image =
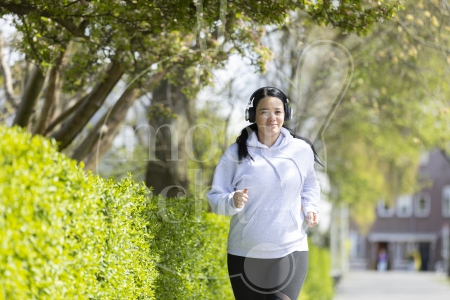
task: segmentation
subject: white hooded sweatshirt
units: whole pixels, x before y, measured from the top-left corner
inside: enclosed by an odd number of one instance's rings
[[[315,175],[313,150],[305,141],[292,137],[288,130],[281,128],[281,133],[274,145],[270,148],[259,142],[256,133],[252,132],[247,141],[248,152],[254,160],[249,157],[245,158],[239,164],[238,155],[238,146],[235,142],[226,151],[220,160],[214,174],[213,185],[207,196],[213,211],[218,214],[233,216],[230,222],[227,252],[233,255],[258,258],[279,258],[295,251],[308,251],[307,236],[302,225],[305,215],[309,212],[319,213],[318,203],[320,195],[320,187]],[[243,207],[239,208],[234,207],[233,196],[236,190],[248,189],[248,200]]]

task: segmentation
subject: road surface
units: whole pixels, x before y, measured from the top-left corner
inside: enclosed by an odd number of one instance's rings
[[[427,299],[434,300],[450,300],[450,280],[443,275],[430,272],[408,272],[390,271],[386,272],[366,271],[352,271],[344,276],[337,287],[334,300],[377,300],[381,299],[386,300],[423,300]]]

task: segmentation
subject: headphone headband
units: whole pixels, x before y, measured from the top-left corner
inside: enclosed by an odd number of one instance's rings
[[[256,94],[261,90],[268,88],[274,89],[278,91],[284,96],[286,100],[284,102],[282,99],[284,108],[285,116],[284,120],[286,121],[292,119],[293,110],[291,106],[288,98],[282,91],[277,88],[269,86],[265,86],[267,87],[262,87],[258,89],[254,92],[252,94],[250,97],[245,113],[245,120],[254,123],[256,114],[255,111],[256,107],[253,106],[254,99]]]

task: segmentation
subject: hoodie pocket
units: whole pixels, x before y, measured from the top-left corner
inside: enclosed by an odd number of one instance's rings
[[[262,248],[267,251],[283,249],[291,246],[297,242],[301,237],[301,232],[296,218],[293,212],[289,210],[261,209],[257,209],[247,224],[243,227],[241,235],[241,246],[250,249],[256,247]]]

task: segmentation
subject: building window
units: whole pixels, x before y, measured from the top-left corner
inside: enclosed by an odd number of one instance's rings
[[[402,195],[398,197],[396,202],[397,206],[396,212],[397,210],[397,216],[400,217],[410,217],[412,214],[412,196],[410,195]]]
[[[430,198],[429,194],[423,193],[421,193],[415,196],[415,215],[418,217],[426,217],[429,215],[430,211]]]
[[[378,215],[381,217],[392,217],[394,214],[395,210],[393,206],[388,202],[384,200],[379,200],[378,205]]]
[[[442,201],[442,213],[444,217],[450,217],[450,185],[446,186],[445,186],[443,190]]]

